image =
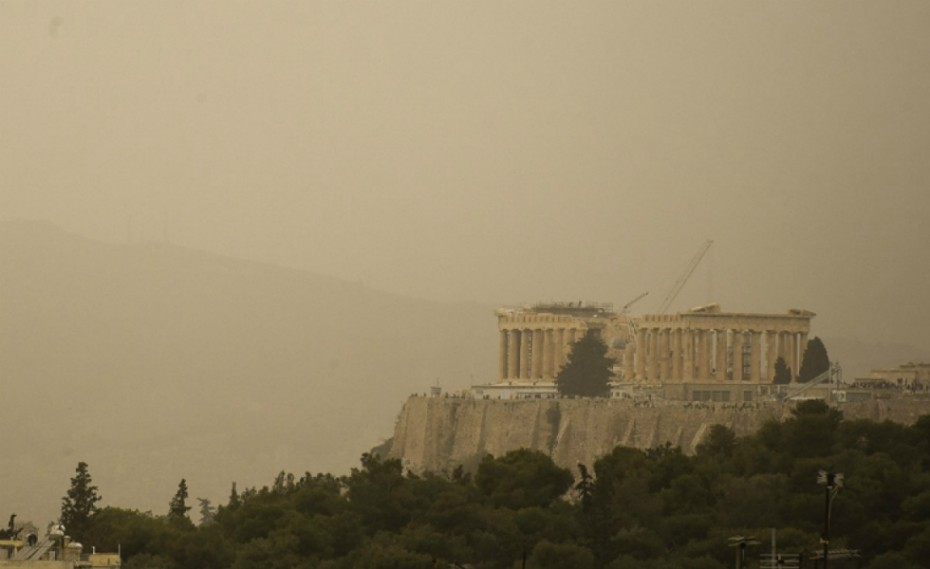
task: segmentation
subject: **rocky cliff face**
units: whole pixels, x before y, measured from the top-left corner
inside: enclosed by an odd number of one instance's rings
[[[669,443],[680,447],[687,453],[693,453],[712,425],[721,424],[733,429],[738,436],[750,434],[769,419],[782,420],[790,415],[791,405],[778,403],[714,404],[679,402],[641,403],[625,400],[576,399],[532,400],[477,400],[473,399],[412,397],[405,404],[397,421],[389,457],[398,458],[413,471],[450,471],[458,465],[473,466],[487,453],[497,456],[518,448],[529,448],[545,452],[561,466],[573,468],[580,462],[589,465],[619,444],[644,449]],[[891,420],[911,425],[921,414],[930,413],[930,402],[908,400],[884,400],[845,404],[841,409],[847,419]]]

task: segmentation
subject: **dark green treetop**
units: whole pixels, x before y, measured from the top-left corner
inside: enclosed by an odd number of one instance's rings
[[[583,337],[573,344],[566,363],[559,372],[556,381],[557,389],[562,396],[570,396],[607,397],[609,393],[609,381],[614,375],[612,368],[616,360],[607,356],[607,347],[595,329],[589,329]]]
[[[186,479],[182,479],[179,484],[178,489],[175,495],[171,500],[169,504],[168,518],[185,518],[191,507],[187,506],[186,501],[189,496],[188,489],[186,483]]]
[[[92,516],[97,513],[98,509],[96,505],[102,498],[98,493],[98,487],[92,484],[92,478],[89,472],[87,463],[80,461],[76,468],[76,475],[71,478],[71,485],[62,501],[61,522],[72,537],[78,539],[87,527]]]
[[[787,384],[791,383],[792,375],[791,369],[787,365],[784,359],[779,356],[774,363],[774,373],[773,384]]]
[[[807,382],[830,369],[830,361],[825,347],[822,341],[817,336],[808,341],[802,360],[798,376],[798,382]]]

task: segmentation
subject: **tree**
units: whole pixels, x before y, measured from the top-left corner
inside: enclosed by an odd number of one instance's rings
[[[736,446],[736,434],[732,429],[724,425],[714,424],[711,427],[705,439],[696,446],[697,454],[703,456],[708,456],[716,460],[723,460],[728,459],[732,456]]]
[[[599,336],[596,330],[590,328],[583,337],[573,344],[566,363],[559,372],[555,381],[560,395],[576,396],[605,397],[609,395],[609,381],[614,375],[612,368],[617,360],[607,357],[607,346]]]
[[[197,499],[200,505],[200,526],[206,526],[215,522],[216,508],[212,506],[211,502],[209,499],[197,497]]]
[[[231,490],[229,498],[227,507],[231,509],[237,508],[241,503],[240,497],[237,488],[237,483],[234,481],[231,486]]]
[[[516,509],[531,507],[546,507],[569,490],[574,482],[571,472],[556,465],[550,457],[538,451],[527,449],[519,449],[510,452],[499,458],[495,458],[491,455],[486,455],[479,465],[475,480],[478,489],[489,498],[495,506]]]
[[[791,369],[787,365],[784,359],[779,356],[774,363],[774,373],[773,384],[787,384],[791,383],[792,375]]]
[[[182,479],[179,484],[177,492],[170,502],[169,507],[168,517],[175,519],[186,518],[188,511],[192,508],[186,505],[186,501],[189,496],[186,483],[186,479]]]
[[[587,512],[591,509],[592,497],[593,478],[590,474],[587,468],[583,463],[579,463],[578,467],[580,479],[574,488],[578,493],[583,513]]]
[[[75,476],[71,479],[71,485],[65,497],[63,497],[60,521],[72,537],[79,540],[87,528],[91,518],[97,513],[98,509],[96,505],[102,498],[98,493],[98,487],[92,484],[92,478],[89,472],[87,463],[82,461],[78,463]]]
[[[798,376],[798,382],[807,382],[830,369],[830,361],[825,346],[818,336],[814,338],[808,341],[802,360]]]

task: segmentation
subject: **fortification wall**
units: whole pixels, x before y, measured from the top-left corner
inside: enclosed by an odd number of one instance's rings
[[[389,457],[401,459],[405,466],[414,471],[450,471],[458,465],[473,466],[487,453],[497,456],[518,448],[528,448],[545,452],[563,467],[574,468],[579,462],[589,465],[619,444],[644,449],[669,443],[680,447],[687,453],[693,453],[712,425],[721,424],[733,429],[738,436],[751,434],[768,419],[784,419],[790,416],[791,405],[779,403],[720,404],[679,402],[639,403],[627,400],[597,399],[502,400],[412,397],[405,404],[397,420]],[[889,420],[911,425],[920,415],[930,413],[930,402],[917,400],[876,400],[844,404],[841,409],[847,419],[865,418],[878,421]]]

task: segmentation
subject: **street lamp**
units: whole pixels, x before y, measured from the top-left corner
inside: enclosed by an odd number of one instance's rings
[[[748,545],[759,545],[760,541],[754,537],[734,536],[729,538],[729,546],[735,548],[735,565],[736,569],[742,569],[745,565],[745,550]]]
[[[828,569],[830,529],[830,517],[832,501],[842,486],[844,478],[842,473],[835,473],[824,470],[818,472],[817,483],[825,487],[824,527],[821,542],[823,546],[823,569]]]

